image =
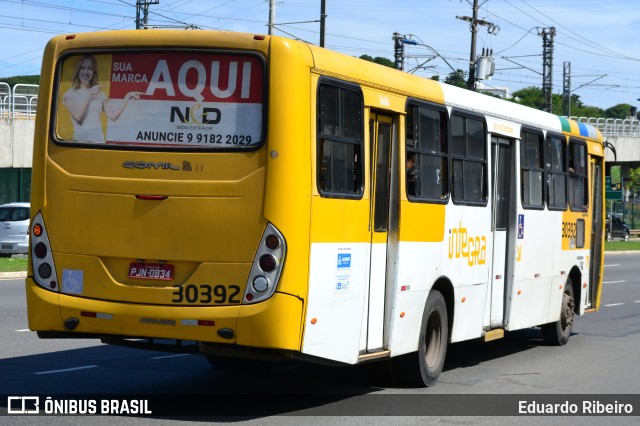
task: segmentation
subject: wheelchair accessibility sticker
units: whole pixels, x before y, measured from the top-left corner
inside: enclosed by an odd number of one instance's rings
[[[83,270],[74,270],[64,269],[62,276],[62,291],[66,293],[75,294],[83,294]]]

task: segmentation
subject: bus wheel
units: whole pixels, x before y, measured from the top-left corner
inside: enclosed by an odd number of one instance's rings
[[[569,340],[571,333],[574,317],[574,313],[575,305],[573,288],[572,283],[570,278],[568,278],[564,290],[561,311],[561,315],[559,320],[542,326],[542,334],[543,340],[547,345],[560,346],[565,345]]]
[[[448,323],[447,310],[444,298],[438,290],[431,290],[424,311],[420,334],[418,352],[402,356],[392,359],[393,374],[406,385],[422,387],[435,385],[442,371],[446,353],[448,338]]]

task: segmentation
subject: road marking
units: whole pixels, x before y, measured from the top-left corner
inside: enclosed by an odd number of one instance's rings
[[[604,267],[615,267],[620,266],[620,264],[605,264]]]
[[[155,360],[168,358],[181,357],[188,356],[191,354],[176,354],[178,355],[173,355],[163,356],[153,357],[149,359]]]
[[[603,284],[609,284],[620,283],[624,283],[627,281],[623,280],[620,280],[616,281],[603,281]]]
[[[57,373],[61,373],[80,370],[93,368],[97,368],[99,366],[95,365],[87,365],[89,366],[84,366],[66,369],[57,370],[53,370],[37,372],[33,373],[35,375],[53,374]]]
[[[15,332],[27,332],[32,330],[29,329],[18,329],[20,330],[15,330]]]
[[[623,303],[613,303],[615,304],[610,304],[604,305],[605,307],[618,306],[625,304]]]

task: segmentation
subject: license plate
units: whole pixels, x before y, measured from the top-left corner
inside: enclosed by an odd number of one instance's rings
[[[133,262],[130,264],[128,277],[131,278],[142,279],[163,280],[168,281],[173,280],[174,272],[174,265],[166,263],[145,263]]]
[[[11,244],[2,244],[1,247],[2,249],[11,250],[13,249],[13,245]]]

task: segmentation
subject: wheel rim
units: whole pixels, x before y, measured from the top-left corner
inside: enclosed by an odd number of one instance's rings
[[[438,362],[441,349],[442,325],[438,311],[433,311],[429,318],[427,326],[426,343],[427,347],[426,348],[425,360],[429,368],[434,367]]]

